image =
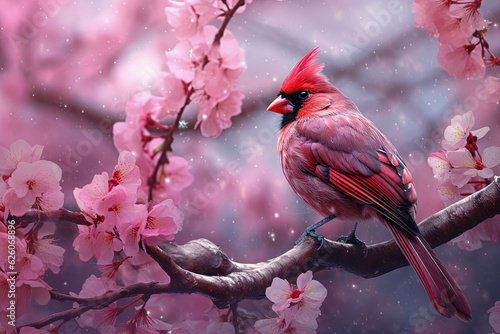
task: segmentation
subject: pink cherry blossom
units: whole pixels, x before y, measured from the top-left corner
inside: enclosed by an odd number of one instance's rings
[[[481,48],[470,45],[464,45],[456,47],[447,44],[439,43],[438,45],[439,49],[437,57],[439,65],[451,75],[460,80],[463,79],[479,79],[484,77],[485,73],[485,66],[482,55]]]
[[[8,210],[6,207],[6,205],[4,197],[8,187],[6,183],[0,177],[0,221],[3,216],[3,221],[7,221],[8,215]],[[13,189],[13,194],[15,197],[15,192]]]
[[[94,243],[94,250],[95,256],[99,263],[108,263],[112,262],[115,253],[121,250],[123,245],[122,241],[118,238],[113,230],[103,230],[98,232],[97,230]]]
[[[10,302],[7,297],[9,289],[9,283],[7,280],[11,278],[10,276],[6,274],[4,270],[0,270],[0,297],[1,295],[0,302],[0,306],[2,310],[4,310],[8,307]],[[1,329],[1,324],[0,327]]]
[[[163,80],[161,88],[161,92],[165,100],[165,107],[152,114],[152,117],[156,120],[160,121],[166,117],[176,115],[184,104],[186,99],[186,89],[182,80],[178,78],[171,73],[165,73],[162,78]]]
[[[222,68],[218,62],[208,62],[203,68],[203,69],[197,77],[195,83],[193,83],[194,87],[198,90],[203,89],[208,96],[217,100],[227,95],[233,84],[233,78],[229,76],[226,76],[226,71]]]
[[[500,78],[498,77],[489,76],[485,79],[480,87],[476,92],[476,96],[481,100],[488,103],[500,103]]]
[[[165,13],[169,24],[174,30],[178,38],[181,39],[187,38],[195,34],[199,30],[198,18],[197,14],[194,10],[193,6],[187,2],[183,2],[179,1],[169,0],[166,5],[165,9]]]
[[[21,162],[18,164],[8,181],[9,186],[15,189],[16,195],[20,198],[24,197],[30,194],[35,198],[45,192],[60,189],[59,184],[62,173],[61,169],[55,164],[51,162],[43,160],[40,160],[33,163]]]
[[[500,333],[500,301],[497,301],[494,307],[491,308],[486,312],[490,314],[489,319],[489,323],[493,329],[496,333]]]
[[[297,278],[297,285],[292,285],[286,280],[278,278],[274,278],[271,286],[266,289],[266,297],[274,303],[272,309],[278,313],[289,307],[293,310],[295,320],[301,323],[307,323],[315,319],[320,313],[320,307],[323,301],[326,297],[326,288],[319,282],[312,279],[312,272],[308,271]]]
[[[78,253],[80,260],[85,262],[89,260],[94,254],[94,243],[96,231],[95,225],[88,226],[78,225],[78,232],[79,232],[77,236],[73,242],[73,246]]]
[[[117,333],[121,333],[125,334],[132,333],[142,333],[146,334],[161,333],[170,332],[173,326],[157,319],[152,318],[146,308],[146,303],[150,298],[143,300],[144,301],[142,305],[138,307],[136,307],[136,311],[133,317],[125,324],[120,324],[117,328]]]
[[[447,202],[454,202],[460,199],[460,191],[458,187],[450,182],[451,181],[446,181],[438,184],[437,189],[438,195],[441,200],[442,201],[446,203]]]
[[[100,310],[92,310],[95,312],[88,312],[84,314],[84,319],[88,321],[86,322],[87,326],[98,329],[100,333],[107,333],[112,334],[116,333],[116,321],[119,314],[122,313],[125,307],[118,307],[115,301],[108,306]],[[93,314],[86,314],[91,313]]]
[[[146,157],[143,151],[143,130],[145,123],[144,124],[129,116],[127,112],[127,119],[123,122],[116,122],[113,126],[113,138],[115,147],[120,151],[127,150],[131,152],[137,158],[142,157],[142,156]]]
[[[134,220],[136,216],[135,204],[137,199],[137,195],[126,188],[122,186],[115,186],[110,192],[100,199],[95,201],[92,206],[92,208],[96,213],[104,218],[104,222],[98,226],[98,230],[108,229],[118,225],[120,223],[128,222]]]
[[[158,203],[166,199],[172,199],[176,205],[181,201],[181,192],[194,182],[194,178],[190,172],[191,166],[184,158],[175,156],[169,156],[169,163],[163,166],[161,173],[159,173],[157,183],[155,187],[155,202]]]
[[[438,38],[441,43],[449,44],[454,47],[459,47],[468,44],[468,40],[476,30],[482,30],[486,25],[485,20],[477,10],[482,2],[473,1],[466,3],[452,3],[450,6],[448,11],[441,11],[435,15],[434,20],[439,34]]]
[[[472,229],[465,232],[461,235],[456,238],[455,238],[448,243],[451,245],[456,244],[460,249],[464,249],[469,251],[473,251],[482,248],[483,246],[482,242],[478,233]]]
[[[123,243],[123,250],[127,256],[134,256],[139,250],[139,245],[141,238],[142,233],[145,227],[147,219],[147,210],[145,205],[134,205],[133,209],[132,220],[127,221],[126,223],[122,223],[118,225],[118,229],[121,239]]]
[[[114,169],[111,178],[108,182],[109,183],[109,187],[117,185],[121,185],[125,187],[132,192],[136,192],[141,183],[140,173],[139,168],[135,165],[136,159],[130,152],[125,150],[120,153],[118,159],[118,163]]]
[[[16,195],[15,189],[11,188],[4,193],[3,198],[5,209],[4,216],[7,216],[9,212],[15,216],[20,216],[24,215],[33,204],[35,199],[31,196],[27,196],[20,198]]]
[[[118,122],[113,125],[113,133],[114,145],[120,152],[126,150],[132,153],[137,160],[136,163],[140,163],[144,160],[150,160],[150,158],[143,149],[149,138],[147,138],[151,135],[147,129],[151,122],[151,115],[161,114],[166,107],[164,97],[151,95],[150,91],[143,91],[133,95],[126,105],[126,118],[124,122]],[[138,165],[142,173],[144,167]]]
[[[489,147],[484,150],[482,156],[482,160],[474,157],[471,154],[465,147],[455,151],[449,151],[446,155],[451,165],[454,167],[451,171],[451,182],[458,187],[463,187],[471,178],[478,177],[487,179],[493,177],[494,173],[492,169],[500,163],[500,147]]]
[[[454,48],[459,48],[469,43],[469,37],[473,34],[471,33],[469,34],[467,29],[461,29],[462,17],[457,15],[453,11],[449,10],[447,11],[442,11],[436,14],[438,18],[434,20],[438,34],[438,39],[440,43],[448,45]]]
[[[226,98],[221,101],[215,100],[209,97],[205,97],[199,100],[198,104],[199,106],[198,120],[194,127],[197,127],[201,122],[201,131],[204,136],[209,137],[217,137],[221,134],[222,130],[230,127],[232,123],[230,119],[231,117],[241,113],[242,100],[244,96],[239,90],[233,89]]]
[[[16,315],[19,316],[23,314],[26,310],[29,304],[34,301],[41,305],[47,305],[51,298],[49,291],[53,289],[44,281],[39,277],[35,279],[28,279],[25,277],[19,276],[16,280]]]
[[[4,175],[4,180],[10,176],[12,172],[16,169],[19,162],[23,162],[32,163],[39,160],[43,150],[43,146],[37,145],[31,146],[25,141],[20,139],[11,144],[10,149],[0,146],[0,175]]]
[[[11,189],[4,197],[5,204],[10,210],[12,214],[18,216],[22,215],[32,206],[41,210],[55,210],[61,208],[64,200],[64,196],[59,185],[62,172],[59,166],[49,161],[43,160],[39,160],[32,163],[24,162],[19,162],[16,168],[12,173],[8,181],[8,185],[16,192],[14,197]]]
[[[85,281],[82,286],[81,291],[77,294],[70,292],[71,296],[77,296],[83,298],[88,298],[100,296],[109,291],[115,290],[119,288],[117,284],[112,280],[106,277],[99,277],[99,278],[94,275],[90,275]]]
[[[186,83],[190,83],[194,78],[195,74],[195,70],[202,61],[202,57],[196,58],[194,54],[191,42],[187,40],[185,40],[176,44],[172,50],[166,52],[167,62],[170,72],[174,74],[178,78],[182,80]]]
[[[212,48],[212,43],[217,32],[217,28],[211,25],[206,25],[195,35],[187,40],[182,40],[170,50],[166,52],[167,62],[169,70],[173,75],[187,84],[191,82],[200,71],[207,55]]]
[[[313,320],[307,323],[300,323],[294,319],[293,312],[289,309],[284,309],[279,317],[275,318],[259,320],[255,322],[254,327],[259,333],[268,334],[290,333],[297,334],[315,334],[318,326],[317,321]]]
[[[234,326],[230,323],[231,319],[228,318],[228,313],[229,315],[228,309],[218,309],[215,305],[211,305],[211,307],[204,312],[203,315],[207,320],[206,323],[206,333],[209,334],[225,334],[223,333],[231,334],[235,332]]]
[[[450,244],[456,244],[461,249],[465,249],[471,251],[479,249],[483,247],[482,241],[490,241],[495,243],[499,241],[500,237],[500,224],[498,224],[498,220],[494,218],[483,221],[480,225],[479,225],[457,237],[450,241]]]
[[[242,70],[246,69],[245,58],[245,54],[244,50],[240,47],[238,41],[230,31],[226,30],[223,35],[218,46],[214,46],[210,51],[209,56],[210,61],[218,61],[221,67],[225,69]]]
[[[26,280],[32,280],[36,279],[45,273],[44,264],[41,259],[33,254],[26,253],[22,253],[17,256],[16,266],[16,270],[20,273],[18,277],[22,278]]]
[[[109,291],[115,290],[119,288],[114,281],[106,277],[102,277],[98,278],[94,275],[89,276],[82,286],[82,289],[78,295],[70,291],[70,295],[77,297],[85,298],[96,297],[101,295]],[[99,325],[105,327],[105,323],[103,323],[103,318],[108,311],[117,305],[114,303],[107,308],[102,310],[90,310],[86,312],[76,319],[76,320],[81,327],[93,327],[95,322],[99,323]],[[75,306],[77,305],[75,302]]]
[[[157,262],[152,259],[148,254],[141,250],[136,254],[120,265],[118,269],[117,276],[125,285],[127,285],[144,282],[153,282],[168,283],[170,282],[170,278]],[[138,272],[137,268],[142,268]]]
[[[450,174],[452,167],[446,156],[446,152],[439,150],[430,154],[427,160],[428,164],[433,170],[434,177],[440,182],[446,181],[450,178]]]
[[[43,330],[32,327],[25,326],[21,328],[19,333],[22,334],[50,334],[50,332],[46,330]]]
[[[56,241],[48,236],[53,235],[56,226],[52,225],[47,228],[48,224],[44,224],[44,226],[39,230],[37,234],[30,234],[31,237],[27,241],[30,252],[40,259],[44,265],[44,271],[50,269],[54,274],[58,274],[60,270],[61,265],[63,264],[65,249],[53,243]]]
[[[439,35],[434,19],[436,12],[441,11],[447,11],[449,7],[445,6],[438,6],[437,1],[421,0],[414,0],[412,6],[412,11],[415,15],[414,24],[417,27],[425,29],[432,35],[437,36]]]
[[[439,35],[436,26],[436,21],[438,21],[443,14],[443,13],[450,12],[454,3],[452,0],[414,0],[412,6],[412,10],[415,15],[415,19],[414,23],[416,27],[424,28],[424,29],[428,30],[430,34],[436,37]],[[457,13],[456,16],[462,16]]]
[[[182,227],[184,216],[182,212],[177,208],[171,199],[167,199],[160,203],[155,205],[149,213],[147,219],[142,235],[143,239],[145,239],[149,245],[155,246],[166,240],[173,240],[174,236],[173,235],[182,229]]]
[[[93,179],[91,183],[86,185],[82,189],[76,188],[73,192],[74,196],[78,205],[80,209],[86,216],[91,223],[96,218],[96,214],[93,208],[94,204],[95,203],[100,200],[109,193],[109,178],[108,173],[104,172],[99,175],[94,175]]]
[[[451,123],[445,130],[444,135],[445,139],[442,144],[444,149],[449,150],[455,150],[461,147],[465,147],[468,139],[469,133],[476,137],[475,141],[485,136],[489,130],[489,127],[484,127],[474,131],[470,131],[474,125],[475,121],[474,115],[472,111],[469,111],[463,115],[458,115],[452,118]]]
[[[478,11],[481,5],[482,0],[473,0],[460,3],[452,3],[450,6],[450,12],[455,16],[460,18],[460,28],[468,38],[473,34],[476,30],[482,30],[487,27],[488,23],[482,16]]]

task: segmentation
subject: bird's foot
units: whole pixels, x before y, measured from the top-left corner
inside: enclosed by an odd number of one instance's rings
[[[313,229],[309,229],[311,228],[309,226],[302,234],[297,241],[294,242],[294,246],[296,246],[304,237],[309,236],[313,237],[314,238],[320,242],[320,244],[318,248],[319,249],[321,248],[324,242],[324,236],[320,234]]]
[[[355,232],[357,228],[358,223],[355,223],[354,227],[353,228],[350,233],[346,236],[341,236],[336,240],[339,242],[345,243],[347,244],[351,244],[358,247],[366,253],[366,249],[367,247],[365,243],[358,238],[356,237]]]
[[[304,233],[302,233],[302,234],[296,242],[295,240],[294,246],[295,246],[306,236],[310,236],[314,238],[320,242],[320,246],[317,248],[319,249],[321,248],[324,242],[324,236],[316,232],[315,229],[323,225],[337,217],[335,215],[331,215],[314,224],[305,229]]]

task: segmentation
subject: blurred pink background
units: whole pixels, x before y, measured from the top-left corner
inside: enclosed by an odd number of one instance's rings
[[[259,262],[279,255],[290,248],[303,229],[321,218],[304,204],[293,192],[282,175],[276,151],[276,134],[279,128],[279,116],[265,111],[278,92],[281,82],[298,59],[315,45],[321,47],[320,59],[326,64],[325,73],[334,84],[357,104],[362,113],[376,123],[395,145],[413,173],[419,197],[417,222],[444,208],[435,191],[436,182],[426,162],[427,156],[440,148],[443,131],[453,116],[472,110],[476,118],[475,129],[488,125],[492,130],[478,143],[481,149],[500,143],[500,109],[498,105],[483,103],[475,96],[481,82],[455,80],[437,65],[437,41],[423,30],[415,28],[409,1],[289,1],[253,0],[244,13],[235,16],[229,27],[245,50],[247,69],[240,78],[239,87],[245,95],[242,114],[233,118],[233,126],[216,138],[206,138],[193,128],[196,121],[196,110],[188,108],[183,119],[189,122],[187,129],[180,129],[175,135],[174,154],[185,157],[193,166],[194,184],[185,191],[181,208],[186,216],[183,230],[176,237],[180,244],[196,238],[208,238],[219,246],[237,262]],[[125,119],[124,107],[130,95],[155,86],[160,70],[165,69],[165,51],[174,46],[176,41],[167,24],[162,1],[121,1],[73,2],[64,0],[24,1],[2,0],[0,15],[0,145],[8,146],[17,139],[45,146],[42,158],[55,162],[62,167],[66,209],[77,210],[71,191],[90,182],[94,174],[113,170],[118,154],[112,143],[111,124]],[[414,272],[408,266],[369,281],[337,270],[316,273],[314,277],[328,288],[328,295],[322,307],[317,333],[492,333],[486,311],[500,299],[498,245],[486,242],[480,250],[469,252],[450,245],[441,246],[436,251],[464,291],[472,306],[473,320],[468,324],[436,315]],[[71,246],[77,230],[71,223],[59,227],[56,237],[66,249],[65,262],[59,275],[48,274],[47,282],[60,293],[79,292],[86,276],[98,273],[94,262],[81,263]],[[171,322],[192,312],[202,297],[169,298],[182,307],[165,307],[164,321]],[[378,223],[368,223],[358,227],[358,237],[368,244],[389,239],[389,233]],[[35,306],[17,322],[23,324],[71,307],[70,303],[52,302],[42,309]],[[267,300],[242,302],[241,308],[259,317],[274,316]],[[351,230],[354,222],[332,222],[318,231],[333,240]],[[500,4],[494,0],[484,0],[480,13],[494,23],[500,23]],[[495,24],[488,33],[487,39],[493,52],[500,55],[500,29]],[[73,320],[61,328],[62,333],[84,333]],[[487,74],[498,75],[498,69],[488,69]]]

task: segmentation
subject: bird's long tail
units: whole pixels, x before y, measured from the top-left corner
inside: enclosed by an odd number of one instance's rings
[[[424,238],[419,235],[415,235],[407,231],[402,230],[396,225],[382,221],[389,229],[398,245],[417,274],[421,281],[435,309],[444,316],[449,318],[455,315],[463,321],[469,321],[472,319],[470,306],[464,294],[455,281]]]

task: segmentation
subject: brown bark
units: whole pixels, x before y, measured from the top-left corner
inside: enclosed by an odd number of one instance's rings
[[[159,293],[194,293],[207,296],[219,307],[225,307],[245,299],[261,298],[274,277],[289,278],[295,277],[308,270],[316,271],[339,268],[365,278],[376,277],[409,264],[393,240],[370,245],[363,249],[353,245],[327,240],[319,250],[317,240],[307,236],[296,246],[282,255],[264,262],[253,264],[238,263],[233,261],[217,246],[208,240],[202,239],[193,240],[183,245],[167,243],[157,247],[146,247],[145,251],[171,276],[171,284],[151,283],[139,283],[93,298],[79,300],[80,307],[57,314],[31,325],[39,328],[58,320],[68,320],[92,308],[102,308],[119,299],[140,294],[147,296]],[[494,181],[485,188],[422,221],[419,225],[422,234],[433,248],[446,243],[489,218],[493,217],[500,213],[500,178],[496,177]],[[57,211],[42,214],[32,211],[20,219],[21,222],[37,220],[63,221],[68,220],[78,224],[86,223],[83,215],[62,209]],[[76,301],[74,297],[62,295],[54,292],[51,297],[58,300],[69,300]]]

